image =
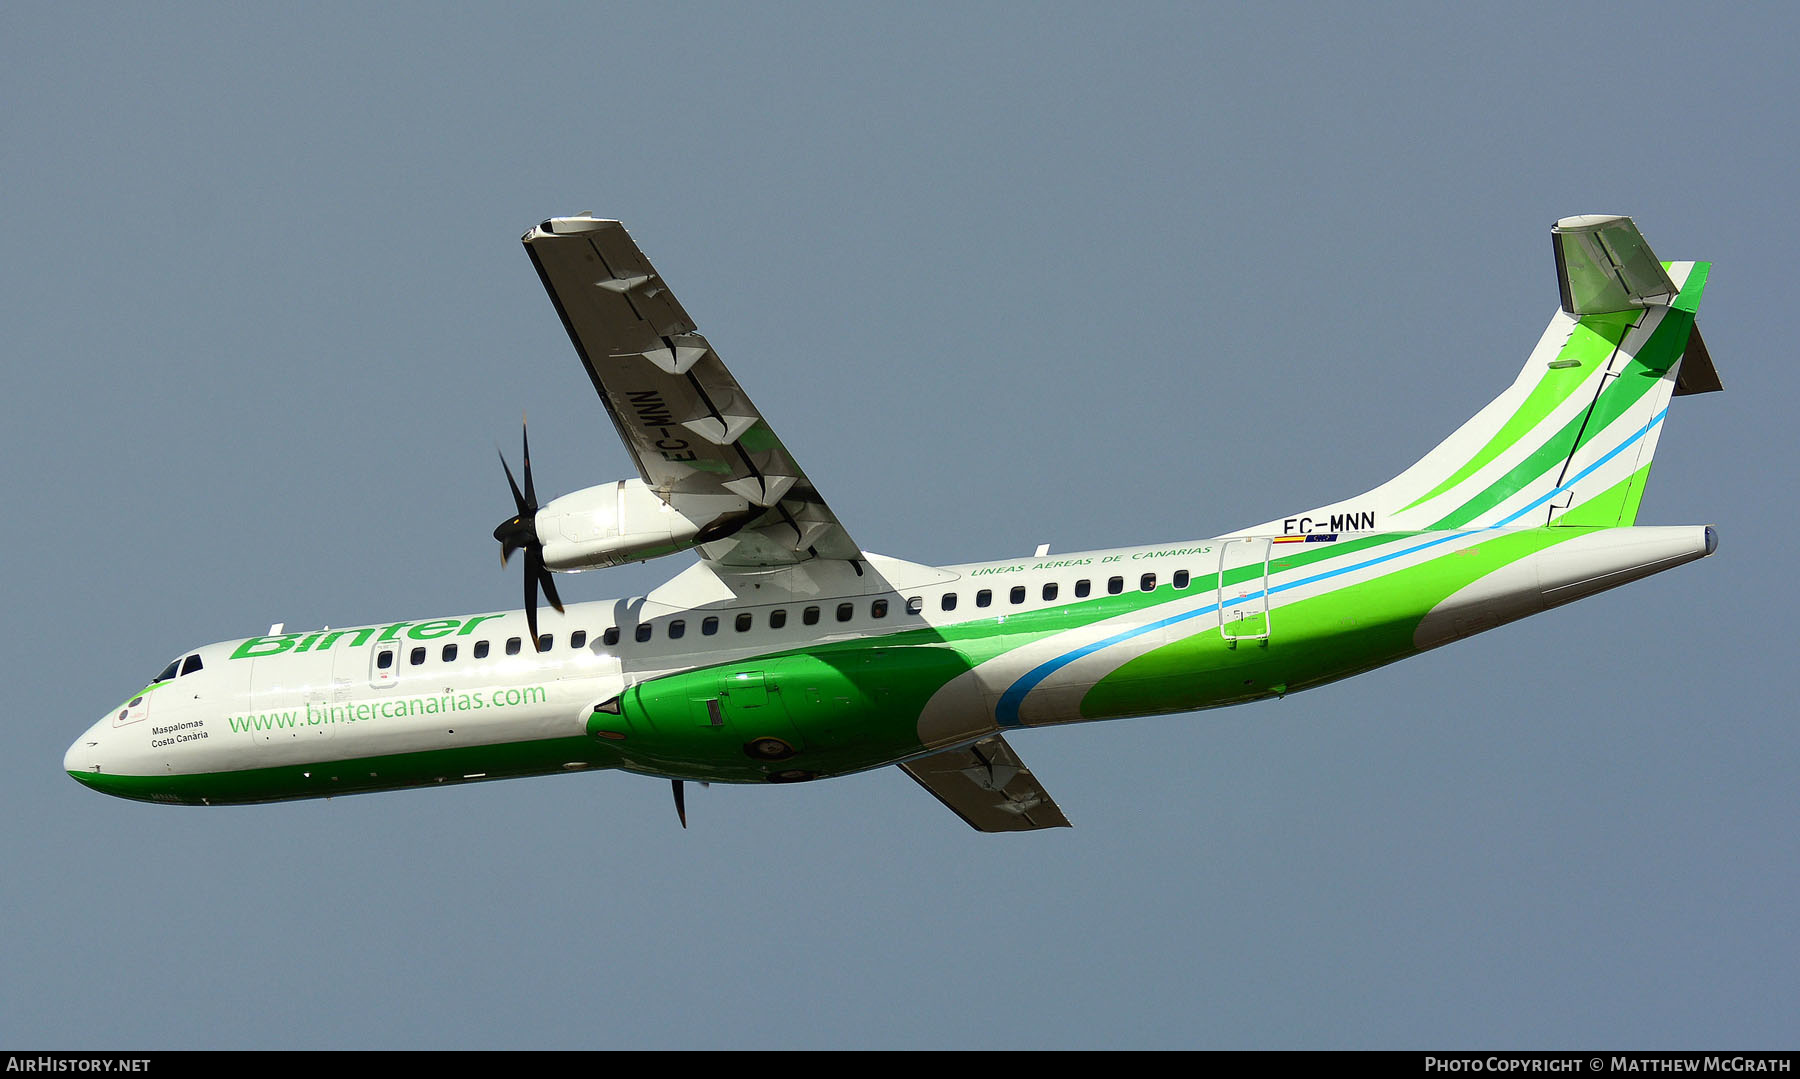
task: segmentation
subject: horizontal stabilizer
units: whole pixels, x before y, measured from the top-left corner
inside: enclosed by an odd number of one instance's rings
[[[1552,229],[1563,311],[1577,315],[1630,311],[1670,301],[1676,294],[1676,288],[1630,218],[1608,215],[1583,215],[1560,219]]]
[[[1683,360],[1678,372],[1674,396],[1679,396],[1718,391],[1724,389],[1696,324],[1690,331]]]

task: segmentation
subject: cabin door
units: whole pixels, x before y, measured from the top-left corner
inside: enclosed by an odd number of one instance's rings
[[[1266,640],[1270,637],[1269,586],[1269,563],[1273,540],[1269,537],[1227,539],[1219,547],[1218,604],[1221,636],[1227,641]]]

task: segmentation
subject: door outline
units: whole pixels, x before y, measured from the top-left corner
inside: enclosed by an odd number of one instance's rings
[[[1222,639],[1228,642],[1244,640],[1269,640],[1272,628],[1269,600],[1270,561],[1273,543],[1273,537],[1228,538],[1220,544],[1217,576],[1219,628]],[[1225,578],[1230,552],[1235,544],[1251,556],[1251,565],[1256,559],[1255,544],[1261,544],[1262,583],[1260,598],[1247,595],[1249,582],[1241,583],[1232,590],[1238,594],[1228,599]],[[1233,633],[1228,631],[1227,626],[1254,618],[1259,612],[1261,616],[1261,632]],[[1234,616],[1228,618],[1228,611]]]

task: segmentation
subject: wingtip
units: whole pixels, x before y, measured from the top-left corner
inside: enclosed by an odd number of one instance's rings
[[[591,211],[578,215],[545,219],[526,236],[527,240],[539,235],[571,236],[595,232],[621,226],[617,220],[592,217]]]

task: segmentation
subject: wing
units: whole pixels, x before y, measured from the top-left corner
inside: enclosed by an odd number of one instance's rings
[[[665,502],[684,494],[733,494],[766,511],[730,536],[700,546],[703,558],[718,565],[750,567],[794,564],[814,558],[859,559],[861,552],[665,284],[619,222],[583,217],[549,219],[523,236],[524,244],[605,407],[643,479]]]
[[[1063,813],[1000,735],[994,735],[970,745],[899,764],[900,768],[976,830],[987,832],[1015,831],[1071,826]]]

